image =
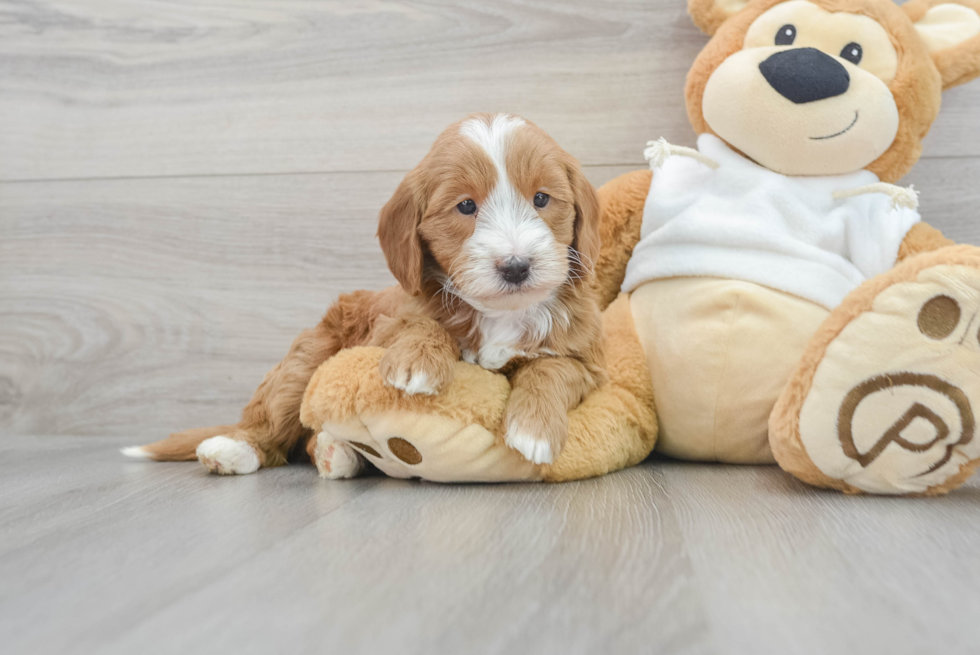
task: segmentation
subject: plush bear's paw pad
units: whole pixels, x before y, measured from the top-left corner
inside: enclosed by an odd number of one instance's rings
[[[506,445],[520,453],[525,459],[534,464],[552,464],[554,456],[551,446],[547,440],[533,436],[526,432],[512,429],[508,431],[505,440]]]
[[[361,473],[364,467],[364,460],[353,448],[345,443],[335,440],[325,433],[320,433],[317,438],[317,444],[314,451],[314,460],[321,477],[329,479],[345,479],[355,477]]]
[[[924,270],[914,281],[897,283],[881,292],[874,300],[873,309],[854,318],[828,346],[799,414],[800,437],[810,459],[825,474],[873,494],[933,493],[980,456],[980,436],[976,435],[976,412],[980,407],[980,270],[966,266],[939,266]]]
[[[200,462],[212,473],[224,475],[248,474],[257,471],[260,465],[258,456],[254,449],[248,443],[223,436],[217,436],[205,440],[196,448],[196,454]]]

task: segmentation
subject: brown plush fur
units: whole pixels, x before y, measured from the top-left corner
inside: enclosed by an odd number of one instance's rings
[[[454,363],[453,383],[442,393],[434,395],[407,395],[385,383],[380,374],[380,363],[386,353],[385,349],[376,347],[355,347],[343,351],[323,364],[311,378],[305,392],[299,416],[302,424],[311,428],[318,428],[326,422],[342,423],[368,412],[377,413],[395,410],[431,413],[450,418],[465,424],[474,423],[495,428],[502,441],[502,430],[505,407],[510,390],[506,377],[462,362]]]
[[[956,245],[953,241],[944,236],[940,231],[924,222],[917,224],[908,232],[900,245],[897,260],[901,262],[915,255],[933,251],[947,246]]]
[[[533,478],[556,482],[597,476],[639,463],[653,450],[657,431],[652,388],[643,351],[634,328],[627,295],[623,295],[607,309],[603,318],[606,359],[611,379],[589,395],[583,403],[569,412],[568,440],[553,464],[535,468]],[[457,361],[452,382],[441,394],[408,396],[385,384],[379,372],[379,364],[386,352],[381,348],[359,347],[343,351],[323,364],[314,375],[307,388],[300,415],[303,425],[316,429],[328,422],[342,424],[352,419],[389,412],[404,412],[445,417],[461,425],[480,424],[496,435],[496,447],[504,448],[505,410],[512,392],[505,376]]]
[[[921,271],[937,265],[964,265],[980,268],[980,250],[972,246],[953,246],[913,256],[887,273],[871,279],[852,292],[844,302],[832,312],[811,340],[797,370],[787,384],[770,417],[770,445],[777,461],[781,467],[811,485],[839,490],[852,494],[865,493],[859,489],[839,479],[830,478],[817,468],[807,454],[800,437],[799,415],[804,401],[808,395],[819,364],[823,359],[828,346],[852,320],[864,312],[870,311],[877,296],[889,286],[903,282],[914,280]],[[963,464],[959,473],[942,484],[928,489],[923,495],[941,495],[958,486],[980,465],[980,459]]]
[[[596,281],[600,307],[604,309],[617,298],[624,278],[627,265],[635,246],[639,241],[645,202],[651,184],[652,170],[638,170],[620,176],[602,186],[599,190],[602,218],[600,226],[601,249],[596,266]]]
[[[535,468],[528,478],[561,481],[598,475],[640,462],[653,448],[657,434],[655,400],[645,357],[632,318],[628,297],[618,295],[628,261],[639,238],[643,211],[652,173],[645,170],[622,175],[599,190],[602,218],[598,231],[603,245],[577,235],[575,243],[596,265],[595,284],[576,287],[583,297],[594,293],[600,306],[607,307],[601,322],[608,380],[586,396],[583,370],[524,369],[513,376],[537,385],[539,375],[561,380],[570,373],[580,377],[562,381],[570,393],[560,398],[549,392],[553,409],[572,406],[585,394],[581,404],[568,412],[568,441],[552,465]],[[440,372],[453,380],[442,395],[410,397],[384,384],[381,369],[387,351],[377,348],[353,348],[333,356],[317,371],[306,392],[300,419],[310,428],[390,411],[438,415],[466,424],[483,425],[497,437],[497,446],[502,448],[511,389],[505,376],[458,362]],[[969,80],[980,72],[980,42],[973,39],[949,51],[927,54],[908,17],[916,21],[932,5],[949,0],[914,0],[900,9],[887,0],[814,0],[821,8],[867,15],[879,21],[891,36],[899,57],[897,73],[889,85],[899,109],[900,125],[894,144],[869,167],[884,181],[896,181],[915,163],[921,151],[921,141],[938,112],[940,88]],[[860,490],[822,474],[808,458],[799,437],[798,415],[817,366],[831,340],[885,288],[937,263],[969,262],[980,267],[980,256],[974,247],[950,247],[951,242],[925,223],[911,229],[898,251],[899,265],[891,272],[866,282],[833,312],[814,337],[772,415],[770,425],[772,448],[781,466],[806,482],[855,494]],[[394,260],[392,270],[416,298],[410,301],[402,290],[393,290],[388,302],[411,303],[421,310],[390,320],[376,317],[393,314],[364,297],[348,304],[348,322],[330,327],[350,336],[344,343],[369,343],[371,330],[384,334],[416,333],[414,347],[447,355],[451,343],[432,336],[426,320],[441,320],[425,303],[433,292],[427,290],[425,241],[403,227],[381,237],[383,243],[390,237],[395,250],[412,256]],[[733,18],[711,0],[689,0],[692,17],[705,32],[715,35],[690,70],[686,92],[690,119],[697,132],[710,132],[701,112],[701,96],[709,76],[726,57],[740,49],[746,29],[757,16],[782,0],[755,0]],[[315,358],[279,365],[299,373],[270,372],[272,385],[301,379]],[[927,494],[944,493],[968,478],[977,462],[971,462],[940,486],[928,490]],[[394,199],[399,213],[426,196],[421,186]],[[293,348],[300,354],[309,351],[311,335]],[[316,351],[316,358],[333,349],[341,339],[333,336],[328,349]],[[193,442],[202,431],[177,439],[181,443]],[[951,0],[974,8],[978,0]],[[294,426],[291,419],[279,425]]]
[[[700,28],[707,35],[714,35],[718,29],[724,22],[730,18],[732,14],[719,7],[715,0],[688,0],[688,12],[696,26]]]
[[[921,142],[938,114],[942,87],[941,76],[904,11],[889,0],[811,0],[814,4],[833,12],[845,11],[870,17],[876,20],[887,30],[898,53],[898,69],[889,86],[897,106],[900,120],[898,133],[890,148],[867,168],[885,182],[895,182],[905,175],[919,158],[922,148]],[[713,133],[702,113],[702,97],[710,75],[728,57],[742,49],[744,36],[752,22],[767,10],[786,0],[756,0],[719,27],[711,40],[698,56],[688,74],[685,92],[689,120],[697,133]]]
[[[980,75],[980,33],[958,46],[932,54],[932,60],[941,74],[944,90],[969,81]],[[931,7],[942,4],[957,4],[971,8],[980,14],[980,0],[913,0],[901,6],[903,10],[913,22],[919,21]]]
[[[544,479],[551,483],[597,476],[640,463],[653,451],[658,431],[652,384],[643,350],[633,323],[628,296],[622,295],[605,310],[603,317],[605,352],[609,382],[591,394],[569,414],[569,436],[565,449],[552,465],[543,468]]]

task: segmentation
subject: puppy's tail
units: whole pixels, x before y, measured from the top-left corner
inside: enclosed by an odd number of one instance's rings
[[[121,453],[129,457],[155,460],[160,461],[189,461],[197,459],[196,450],[199,444],[210,437],[229,434],[236,429],[237,425],[216,426],[192,429],[171,434],[168,438],[143,446],[134,446],[121,449]]]

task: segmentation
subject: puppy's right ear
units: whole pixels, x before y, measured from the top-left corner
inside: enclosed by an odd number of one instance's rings
[[[420,177],[416,171],[411,171],[399,185],[392,197],[381,210],[377,235],[389,268],[404,290],[411,295],[418,295],[422,290],[422,274],[424,254],[418,228],[424,211],[423,192],[419,183]]]
[[[743,8],[748,4],[748,0],[688,0],[688,11],[693,21],[705,34],[712,36],[725,21]]]

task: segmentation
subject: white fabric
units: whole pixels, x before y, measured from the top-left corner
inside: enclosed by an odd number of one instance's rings
[[[892,198],[879,192],[835,201],[833,192],[878,183],[877,175],[865,170],[840,176],[794,177],[777,174],[737,154],[716,136],[705,134],[698,137],[698,150],[720,164],[716,170],[687,157],[671,156],[654,173],[644,211],[641,236],[628,265],[622,291],[628,292],[651,280],[683,276],[709,276],[754,282],[810,300],[830,310],[837,306],[845,296],[865,280],[893,268],[904,235],[920,220],[917,210],[892,207]]]

